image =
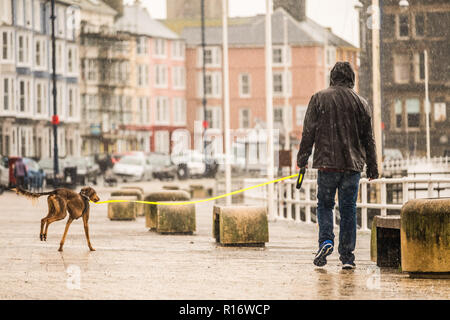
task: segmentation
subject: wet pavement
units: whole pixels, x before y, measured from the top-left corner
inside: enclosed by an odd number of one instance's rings
[[[212,203],[197,204],[197,232],[193,235],[160,235],[146,230],[144,217],[138,217],[136,221],[110,221],[107,217],[107,204],[92,205],[90,217],[90,236],[95,252],[88,251],[81,220],[72,222],[62,254],[57,251],[65,225],[65,220],[50,224],[47,243],[39,240],[40,219],[46,215],[46,200],[43,196],[35,206],[26,198],[7,192],[1,195],[0,232],[0,299],[450,299],[450,280],[424,279],[413,279],[397,270],[380,270],[370,259],[370,232],[358,232],[356,257],[357,269],[350,271],[341,270],[337,252],[332,253],[325,268],[316,268],[312,263],[316,249],[317,225],[281,221],[269,222],[270,239],[265,248],[242,248],[217,246],[212,237]],[[158,188],[158,182],[132,184],[142,186],[149,191]],[[102,200],[107,200],[109,188],[99,187],[98,191]],[[213,186],[214,180],[201,182]]]

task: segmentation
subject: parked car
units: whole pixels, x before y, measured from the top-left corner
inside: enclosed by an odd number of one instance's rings
[[[65,164],[64,169],[67,169],[69,167],[76,167],[76,184],[86,185],[86,184],[91,182],[97,185],[97,176],[96,169],[92,166],[92,162],[86,157],[77,157],[69,157],[65,159]]]
[[[170,180],[175,178],[177,174],[177,166],[171,161],[171,157],[168,155],[160,153],[151,153],[147,155],[147,159],[150,164],[153,178],[162,180],[166,179],[170,179]]]
[[[42,158],[42,159],[38,161],[38,164],[43,171],[45,175],[45,181],[46,185],[54,185],[54,159],[52,158]],[[58,159],[58,171],[59,173],[57,179],[59,181],[63,181],[64,177],[64,171],[65,163],[63,159]]]
[[[126,155],[121,158],[113,167],[113,174],[121,179],[126,182],[129,181],[143,181],[151,178],[151,171],[148,165],[145,157],[132,155]]]
[[[36,161],[30,158],[23,158],[23,162],[25,165],[27,169],[27,176],[25,180],[25,184],[27,189],[34,190],[42,190],[44,186],[45,174],[43,170]]]
[[[399,149],[395,149],[385,148],[383,151],[383,161],[398,160],[403,160],[403,157],[401,152]]]
[[[177,167],[177,175],[180,180],[187,179],[193,177],[203,177],[206,172],[206,166],[204,156],[201,152],[194,150],[186,150],[181,153],[171,156],[172,161]]]
[[[4,190],[5,189],[9,187],[9,172],[8,159],[9,158],[0,156],[1,161],[0,162],[0,194],[2,194]]]

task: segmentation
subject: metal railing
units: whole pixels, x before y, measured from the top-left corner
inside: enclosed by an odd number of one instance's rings
[[[450,168],[450,157],[446,156],[447,157],[434,157],[429,160],[426,158],[417,158],[403,159],[384,161],[383,164],[383,170],[406,170],[412,166],[423,165],[430,165],[436,168]]]
[[[393,212],[397,214],[399,213],[404,203],[413,198],[441,198],[450,196],[450,178],[406,178],[384,178],[370,181],[367,179],[361,179],[357,203],[357,220],[361,230],[366,231],[370,229],[369,224],[370,220],[376,215],[385,216]],[[286,180],[276,184],[276,196],[275,216],[277,220],[288,220],[297,222],[312,223],[317,223],[316,212],[317,202],[316,197],[317,181],[309,179],[303,181],[302,187],[300,191],[295,188],[295,181],[291,180]],[[249,204],[254,203],[260,203],[267,200],[264,187],[244,192],[244,202]],[[333,211],[333,222],[338,225],[339,214],[337,198],[336,205]],[[244,179],[244,186],[257,183],[260,179]]]

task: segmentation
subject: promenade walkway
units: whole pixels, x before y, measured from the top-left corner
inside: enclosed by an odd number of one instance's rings
[[[91,241],[96,251],[88,252],[81,220],[71,224],[63,253],[57,251],[66,222],[56,222],[49,227],[47,243],[39,241],[40,220],[46,213],[46,201],[44,196],[35,207],[29,200],[6,191],[0,198],[1,202],[0,221],[0,299],[450,299],[450,280],[412,279],[396,270],[379,270],[369,258],[370,232],[358,232],[356,257],[357,269],[352,271],[341,271],[337,250],[329,259],[328,265],[323,268],[316,268],[312,263],[316,248],[317,226],[313,224],[301,224],[279,221],[269,223],[270,239],[265,248],[235,248],[217,246],[211,236],[212,224],[212,203],[197,204],[197,232],[191,236],[160,235],[146,230],[143,216],[134,221],[111,221],[107,219],[107,205],[92,205],[90,223]],[[100,188],[100,199],[108,199],[108,189]],[[141,184],[146,188],[156,187],[154,183]]]

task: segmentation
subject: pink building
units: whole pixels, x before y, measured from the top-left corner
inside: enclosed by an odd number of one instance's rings
[[[171,152],[171,142],[178,129],[186,129],[186,98],[185,44],[183,40],[176,34],[159,22],[151,18],[149,13],[138,1],[132,5],[124,7],[124,13],[115,24],[119,31],[131,35],[132,39],[130,47],[130,77],[129,84],[132,89],[132,98],[131,115],[128,122],[121,127],[124,132],[134,132],[137,138],[137,146],[127,146],[120,151],[127,151],[131,149],[146,151],[153,151],[167,153]]]
[[[273,33],[273,96],[275,128],[280,129],[281,147],[284,146],[286,133],[290,136],[291,148],[297,148],[301,134],[304,115],[310,98],[316,92],[327,87],[329,82],[329,72],[339,57],[351,62],[357,73],[357,48],[333,34],[330,30],[319,25],[309,18],[298,22],[281,7],[274,11],[272,19]],[[231,128],[244,133],[257,128],[264,128],[266,115],[265,96],[265,50],[264,46],[265,32],[265,16],[259,15],[238,24],[229,24],[229,68],[230,86]],[[210,135],[219,135],[223,132],[222,51],[222,27],[206,27],[206,73],[207,119],[210,129]],[[187,123],[190,131],[194,132],[194,121],[203,121],[202,97],[203,91],[201,33],[199,27],[185,27],[181,36],[186,39],[187,101]],[[215,139],[217,152],[222,152],[222,139]],[[288,36],[288,45],[284,46],[284,31]]]

